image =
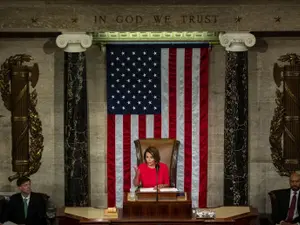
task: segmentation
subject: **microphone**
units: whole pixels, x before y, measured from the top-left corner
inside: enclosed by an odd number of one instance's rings
[[[156,189],[157,187],[156,192],[156,200],[158,203],[158,174],[160,167],[160,166],[157,162],[155,166],[156,172]]]

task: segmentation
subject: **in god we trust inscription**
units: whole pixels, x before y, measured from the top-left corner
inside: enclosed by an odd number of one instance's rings
[[[104,24],[108,22],[114,22],[118,24],[124,24],[122,23],[131,24],[140,24],[147,21],[148,22],[152,22],[155,24],[165,24],[173,22],[178,22],[184,24],[194,24],[211,23],[213,24],[218,22],[218,16],[216,15],[203,14],[199,15],[198,14],[196,15],[159,15],[147,16],[147,17],[140,15],[118,15],[114,16],[102,15],[94,16],[94,23],[99,24]]]

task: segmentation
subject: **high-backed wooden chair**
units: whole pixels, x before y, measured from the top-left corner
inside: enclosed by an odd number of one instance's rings
[[[158,139],[152,138],[148,138],[146,139],[139,139],[134,141],[136,148],[137,163],[138,165],[144,162],[144,153],[146,149],[150,146],[157,148],[159,150],[161,161],[167,165],[169,169],[170,179],[170,186],[172,187],[176,187],[177,164],[178,151],[179,149],[180,142],[174,139],[162,138]]]
[[[278,216],[277,214],[280,209],[280,201],[279,203],[278,199],[282,199],[282,194],[283,196],[286,192],[286,189],[277,189],[279,190],[274,190],[269,192],[268,194],[270,198],[272,210],[271,214],[270,223],[270,224],[275,225]]]

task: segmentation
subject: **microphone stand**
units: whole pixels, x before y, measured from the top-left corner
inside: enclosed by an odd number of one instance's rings
[[[155,169],[156,167],[156,189],[157,187],[156,192],[156,202],[158,202],[158,176],[159,168],[159,164],[156,164]]]

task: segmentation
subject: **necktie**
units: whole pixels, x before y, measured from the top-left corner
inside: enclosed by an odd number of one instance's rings
[[[28,203],[27,198],[26,197],[25,199],[24,197],[23,201],[24,209],[24,213],[26,219],[27,217]]]
[[[287,222],[292,222],[293,220],[295,210],[297,197],[297,192],[294,192],[290,206],[288,213]]]

